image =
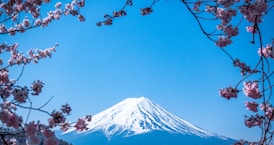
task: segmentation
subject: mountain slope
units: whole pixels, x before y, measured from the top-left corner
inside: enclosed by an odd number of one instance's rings
[[[236,141],[202,129],[174,115],[155,103],[144,97],[139,98],[128,98],[113,106],[93,116],[93,120],[88,124],[89,130],[81,133],[79,133],[72,129],[63,134],[59,134],[62,139],[72,143],[75,145],[88,145],[92,144],[99,145],[170,145],[231,145]]]

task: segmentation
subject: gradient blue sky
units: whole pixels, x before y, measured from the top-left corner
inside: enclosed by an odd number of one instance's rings
[[[43,49],[53,45],[57,42],[59,46],[51,59],[43,60],[37,65],[33,64],[25,67],[24,73],[19,83],[29,85],[33,80],[40,79],[46,83],[41,96],[33,99],[37,107],[54,95],[54,99],[45,108],[49,110],[54,108],[58,109],[62,104],[67,103],[71,104],[73,111],[69,119],[73,121],[87,114],[95,114],[111,106],[128,97],[139,97],[144,96],[152,100],[176,115],[204,129],[229,137],[237,139],[241,138],[254,140],[258,138],[261,132],[256,129],[249,129],[244,126],[243,116],[250,113],[244,108],[244,101],[249,99],[242,95],[238,98],[228,101],[218,95],[218,89],[230,85],[235,85],[241,77],[238,69],[233,67],[232,63],[226,55],[202,34],[196,22],[180,1],[161,1],[155,5],[153,14],[144,17],[140,15],[139,9],[150,4],[150,1],[142,2],[136,2],[134,6],[126,9],[129,15],[114,21],[114,25],[109,27],[97,27],[95,23],[102,20],[103,15],[119,9],[123,5],[122,1],[114,0],[110,1],[104,0],[92,1],[86,0],[86,5],[81,11],[86,18],[86,22],[82,23],[73,17],[66,17],[53,23],[45,29],[37,28],[15,36],[2,35],[1,39],[9,43],[19,42],[19,49],[26,51],[30,48],[39,48]],[[226,48],[232,55],[248,62],[253,63],[259,59],[257,53],[258,43],[255,47],[248,43],[252,39],[251,35],[245,32],[245,22],[239,26],[242,30],[240,36],[233,40],[234,44]],[[270,42],[274,32],[273,19],[274,14],[272,11],[265,19],[265,23],[260,26],[264,34],[264,43]],[[43,118],[47,116],[33,112],[31,118]],[[12,75],[17,77],[21,69],[13,69]]]

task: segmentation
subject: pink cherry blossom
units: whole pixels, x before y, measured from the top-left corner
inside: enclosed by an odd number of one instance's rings
[[[246,100],[245,105],[248,111],[249,110],[254,112],[258,112],[258,107],[257,109],[258,105],[256,102],[247,102]]]
[[[248,117],[245,118],[245,125],[250,128],[256,126],[261,126],[263,122],[263,118],[265,118],[263,116],[259,116],[257,113],[256,116],[252,116]]]
[[[273,48],[271,44],[267,44],[266,47],[260,48],[259,47],[258,53],[260,56],[269,57],[274,59],[274,52]]]
[[[80,0],[78,3],[79,8],[80,7],[84,7],[85,3],[85,0]]]
[[[260,109],[265,112],[266,115],[268,119],[273,120],[274,120],[274,108],[272,107],[273,106],[268,103],[261,103],[260,105]]]
[[[77,123],[73,126],[75,127],[77,131],[81,131],[88,130],[87,124],[88,125],[84,119],[78,119]]]
[[[198,0],[198,1],[195,2],[193,8],[196,12],[199,12],[200,11],[199,8],[201,6],[202,2]]]
[[[55,137],[50,137],[52,138],[48,138],[44,139],[43,144],[44,145],[58,145],[59,144],[59,140]]]
[[[38,26],[42,25],[42,19],[39,19],[39,18],[35,20],[34,26]]]
[[[22,117],[21,117],[14,113],[10,113],[9,115],[9,119],[8,117],[9,120],[10,121],[6,122],[7,126],[9,126],[15,129],[18,129],[22,123],[23,121]]]
[[[15,100],[19,103],[25,103],[28,96],[28,91],[27,87],[23,87],[25,88],[17,89],[18,88],[13,89],[12,94],[14,96],[14,100]]]
[[[244,82],[244,85],[243,92],[245,95],[254,99],[258,99],[262,97],[262,96],[259,91],[258,84],[258,82],[256,81],[250,82],[250,81],[248,82]]]
[[[4,97],[4,98],[8,98],[10,96],[11,92],[11,87],[7,86],[3,86],[5,87],[0,87],[0,95]]]
[[[115,11],[113,13],[113,17],[118,17],[125,16],[126,15],[126,11],[122,10],[121,11],[117,11],[119,12]]]
[[[0,33],[5,33],[9,30],[7,30],[5,25],[4,24],[0,24]]]
[[[232,25],[229,25],[225,27],[224,30],[225,35],[229,38],[233,36],[234,36],[238,35],[239,31],[238,33],[238,27],[237,26],[233,28]]]
[[[60,9],[62,4],[61,2],[57,2],[55,5],[56,9]]]
[[[23,21],[23,23],[22,23],[24,27],[30,27],[31,23],[30,22],[26,17]]]
[[[58,10],[53,11],[52,16],[53,19],[58,20],[61,18],[62,12],[60,9],[56,9]]]
[[[65,132],[66,131],[70,128],[68,127],[71,127],[70,123],[66,122],[64,124],[63,122],[60,126],[60,129]]]
[[[219,94],[223,97],[229,100],[231,98],[237,98],[237,96],[238,90],[236,88],[228,87],[226,88],[224,88],[219,90]]]
[[[42,132],[44,138],[42,139],[44,139],[43,144],[44,145],[58,145],[59,142],[55,135],[55,133],[48,128],[45,128]]]
[[[261,0],[257,0],[252,3],[250,3],[246,5],[239,6],[239,8],[240,12],[244,15],[245,19],[246,19],[250,22],[255,23],[261,23],[262,21],[262,17],[266,12],[268,6],[266,2],[267,1]]]
[[[12,112],[8,109],[2,109],[0,112],[0,120],[1,122],[6,124],[9,127],[14,127],[12,128],[17,129],[21,126],[20,125],[22,122],[23,121],[21,117],[20,117],[16,114]]]
[[[3,111],[7,111],[6,110],[10,112],[15,111],[17,108],[13,103],[7,100],[4,100],[3,103],[0,103],[0,107]]]
[[[19,145],[19,142],[14,138],[9,139],[7,142],[9,145]]]
[[[8,69],[0,69],[0,85],[1,85],[9,83],[9,76]]]
[[[66,104],[61,106],[61,111],[66,114],[69,115],[72,109],[71,108],[69,104]]]
[[[50,137],[52,138],[48,138],[44,140],[43,145],[58,145],[59,144],[59,140],[55,137]]]
[[[110,18],[106,18],[108,19],[104,21],[103,24],[106,25],[112,25],[112,19]],[[99,26],[103,23],[98,22],[100,23],[97,23],[97,26]]]
[[[78,15],[78,17],[79,21],[83,21],[81,22],[85,21],[85,19],[83,15]]]
[[[31,87],[32,91],[33,89],[32,95],[36,95],[36,96],[40,94],[44,85],[44,82],[43,82],[39,80],[35,81],[34,81]]]
[[[221,21],[221,26],[226,26],[231,20],[233,16],[236,16],[236,10],[228,8],[229,9],[220,8],[222,7],[217,7],[216,11],[214,11],[215,14],[217,18],[219,18]]]
[[[216,6],[214,6],[206,5],[206,7],[205,11],[209,13],[215,13],[216,11]]]
[[[147,8],[143,8],[139,11],[141,11],[141,15],[144,16],[149,14],[154,11],[153,10],[151,7],[145,7]]]
[[[25,32],[25,28],[24,28],[23,24],[19,23],[21,24],[16,25],[17,31],[21,32],[21,33]]]
[[[232,43],[232,40],[231,42],[230,38],[222,36],[220,36],[218,40],[217,40],[215,44],[219,47],[223,48],[224,47]]]
[[[47,128],[45,128],[42,133],[44,134],[42,135],[46,138],[50,138],[55,137],[55,136],[54,132]]]
[[[40,126],[33,121],[25,125],[25,129],[27,137],[28,136],[32,136],[36,135],[38,131],[38,126]]]
[[[11,26],[8,30],[9,34],[13,36],[13,34],[14,36],[16,32],[16,28],[12,27]]]
[[[28,145],[40,145],[42,141],[41,137],[40,137],[37,135],[33,135],[31,136],[27,136],[26,143]]]
[[[229,7],[233,5],[234,4],[234,0],[218,0],[217,2],[225,7]]]
[[[0,119],[3,123],[7,123],[9,120],[11,113],[8,109],[2,109],[0,112]]]
[[[233,61],[234,66],[237,67],[241,68],[241,74],[242,76],[246,76],[248,72],[250,74],[261,72],[260,71],[255,69],[253,71],[250,67],[250,65],[249,67],[246,63],[242,62],[237,58]]]
[[[256,27],[252,26],[247,26],[246,29],[246,31],[251,33],[255,34],[257,31]]]
[[[243,140],[241,140],[239,141],[234,143],[233,145],[247,145],[248,142]]]
[[[51,118],[48,119],[48,121],[50,125],[50,127],[55,127],[60,124],[64,123],[66,120],[66,119],[62,113],[63,112],[56,111],[54,110],[51,114]]]

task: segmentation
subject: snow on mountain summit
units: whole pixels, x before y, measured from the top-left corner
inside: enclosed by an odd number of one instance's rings
[[[88,125],[89,130],[85,133],[91,133],[97,131],[103,131],[106,136],[109,137],[115,135],[122,134],[128,136],[145,133],[152,131],[166,131],[170,133],[193,134],[198,136],[205,137],[218,136],[218,135],[202,129],[174,115],[163,108],[157,104],[148,99],[149,98],[141,97],[139,98],[128,98],[109,108],[93,116],[93,119]],[[74,131],[73,129],[68,132]]]

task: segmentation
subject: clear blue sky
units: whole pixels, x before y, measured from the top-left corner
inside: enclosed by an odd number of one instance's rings
[[[245,96],[240,95],[239,99],[225,100],[218,95],[218,89],[230,85],[235,85],[241,77],[238,69],[233,67],[232,63],[226,55],[202,34],[196,22],[180,1],[162,1],[156,4],[152,14],[144,17],[140,15],[139,8],[149,5],[150,1],[144,3],[136,1],[134,6],[126,9],[129,15],[114,21],[114,25],[109,27],[97,27],[95,23],[102,20],[103,15],[119,9],[124,3],[116,0],[109,1],[105,0],[92,1],[86,0],[86,5],[81,11],[86,18],[86,22],[82,23],[73,17],[66,17],[53,23],[48,27],[44,29],[37,28],[15,36],[1,36],[1,40],[7,41],[8,43],[19,42],[19,49],[25,51],[30,48],[39,48],[43,49],[59,43],[57,51],[51,59],[43,60],[37,65],[26,66],[20,84],[30,84],[33,80],[40,79],[44,81],[46,85],[41,96],[33,99],[36,105],[42,104],[50,97],[54,95],[54,99],[45,107],[49,110],[53,108],[59,109],[62,104],[67,103],[71,104],[73,111],[69,119],[74,120],[87,114],[95,114],[111,106],[128,97],[139,97],[144,96],[152,100],[176,115],[200,127],[219,134],[237,139],[241,138],[254,140],[259,137],[260,133],[257,129],[249,129],[244,126],[244,115],[249,113],[244,106]],[[234,44],[226,48],[234,56],[239,56],[243,61],[254,62],[259,58],[256,53],[258,46],[253,46],[248,43],[253,37],[244,31],[246,23],[242,23],[240,36],[233,40]],[[265,23],[260,27],[265,34],[263,38],[265,43],[270,41],[274,33],[273,20],[273,12],[265,19]],[[45,116],[38,113],[32,113],[32,118],[45,118]],[[14,69],[12,75],[16,76],[20,73],[19,69]]]

